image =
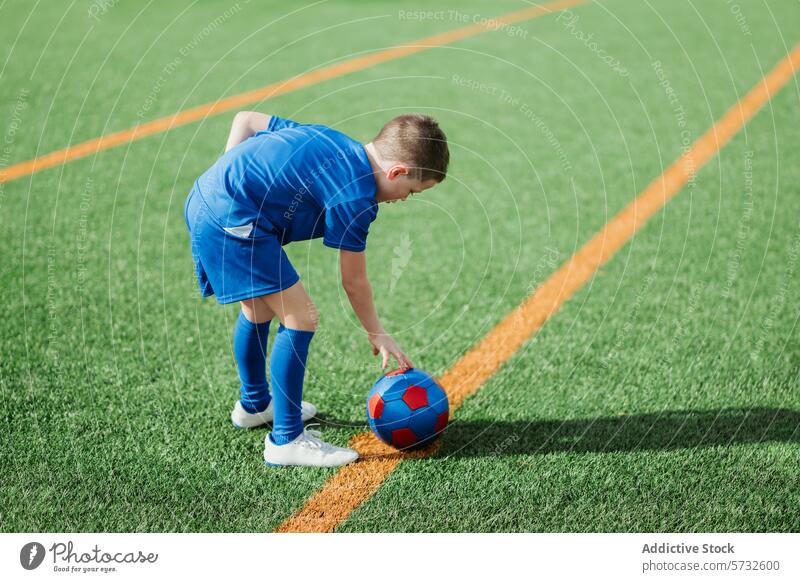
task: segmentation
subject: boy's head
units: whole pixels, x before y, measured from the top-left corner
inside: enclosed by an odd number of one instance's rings
[[[384,126],[373,140],[365,146],[375,173],[377,185],[376,199],[380,202],[392,202],[398,200],[405,200],[411,193],[418,193],[434,186],[446,177],[449,160],[449,151],[446,136],[432,117],[419,114],[406,114],[393,119]]]

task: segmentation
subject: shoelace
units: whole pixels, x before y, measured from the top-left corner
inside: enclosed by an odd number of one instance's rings
[[[312,426],[318,426],[318,423],[313,423],[304,428],[303,435],[303,445],[322,450],[329,451],[333,449],[333,446],[326,442],[321,440],[321,432],[310,428]]]

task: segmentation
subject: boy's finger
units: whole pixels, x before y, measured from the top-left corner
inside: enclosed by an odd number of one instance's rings
[[[404,369],[410,368],[409,362],[407,357],[401,352],[396,356],[399,365]]]
[[[404,353],[400,352],[397,358],[398,359],[398,363],[404,368],[409,368],[413,367],[409,359]]]
[[[387,349],[385,348],[381,348],[382,360],[382,369],[386,369],[389,359],[389,354]]]

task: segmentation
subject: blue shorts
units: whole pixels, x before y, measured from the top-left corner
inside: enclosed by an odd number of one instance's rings
[[[199,192],[194,187],[185,202],[185,221],[191,237],[191,246],[196,275],[201,294],[205,297],[215,295],[219,303],[225,304],[279,292],[292,287],[300,278],[285,253],[276,234],[259,231],[257,236],[241,236],[223,229],[215,220]]]

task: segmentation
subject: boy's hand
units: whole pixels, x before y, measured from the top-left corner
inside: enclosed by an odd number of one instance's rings
[[[407,356],[403,352],[395,341],[390,335],[385,333],[381,334],[368,334],[369,340],[373,347],[373,355],[382,355],[382,369],[386,369],[390,356],[394,357],[402,369],[412,368],[413,364]]]

